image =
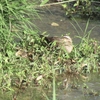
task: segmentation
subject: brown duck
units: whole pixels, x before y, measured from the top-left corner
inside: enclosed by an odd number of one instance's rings
[[[64,49],[69,53],[71,52],[73,48],[72,39],[68,36],[56,37],[58,36],[51,37],[47,36],[49,37],[41,35],[40,36],[40,37],[44,37],[44,40],[46,40],[48,44],[49,43],[56,41],[57,46],[59,46]]]

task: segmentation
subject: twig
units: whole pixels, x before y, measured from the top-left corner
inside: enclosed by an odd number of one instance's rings
[[[67,0],[69,1],[65,1],[54,3],[47,4],[43,5],[40,5],[40,7],[49,6],[62,4],[75,1],[77,0]]]

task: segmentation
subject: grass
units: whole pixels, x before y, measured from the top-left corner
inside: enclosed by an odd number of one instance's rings
[[[69,54],[57,48],[52,44],[50,48],[49,46],[51,45],[44,46],[42,43],[46,42],[42,39],[37,36],[39,35],[32,35],[32,36],[28,34],[25,38],[26,42],[23,42],[22,40],[22,44],[21,49],[26,49],[29,54],[30,52],[31,56],[31,61],[28,56],[26,57],[25,58],[20,56],[16,59],[16,56],[13,55],[14,62],[12,62],[13,63],[11,67],[8,67],[11,69],[5,69],[9,71],[9,75],[9,79],[12,79],[13,81],[14,86],[21,88],[23,80],[25,81],[24,84],[32,84],[32,83],[36,85],[41,86],[45,89],[53,89],[53,100],[56,100],[56,78],[59,74],[62,74],[68,72],[72,74],[82,75],[87,74],[92,72],[90,71],[97,72],[98,72],[99,66],[98,68],[99,56],[99,44],[94,40],[89,38],[87,34],[83,37],[78,37],[81,38],[81,43],[74,47],[73,51]],[[17,80],[16,80],[11,78],[10,76],[13,76],[17,78]],[[11,62],[8,62],[10,65],[11,65]],[[20,82],[18,83],[16,83],[16,81]],[[47,98],[45,95],[44,98]],[[6,82],[8,83],[7,79]],[[34,82],[31,81],[34,80]],[[26,38],[28,37],[29,39]],[[33,37],[35,38],[30,38]],[[14,52],[16,53],[15,50]],[[12,58],[7,58],[10,59]],[[16,66],[15,64],[16,62]],[[12,83],[11,81],[10,83]],[[13,73],[15,74],[12,74]]]
[[[63,72],[68,72],[78,74],[84,74],[89,73],[92,71],[97,72],[99,67],[98,68],[98,63],[100,60],[100,56],[99,51],[100,47],[97,41],[90,39],[90,34],[92,30],[91,29],[88,34],[87,30],[89,24],[89,20],[86,26],[85,31],[77,24],[83,32],[84,31],[84,37],[79,37],[77,38],[81,38],[81,43],[74,47],[73,51],[69,54],[64,51],[60,50],[59,48],[55,47],[55,43],[51,44],[51,46],[46,43],[43,38],[39,38],[38,31],[35,27],[33,31],[33,27],[36,25],[34,25],[29,21],[31,21],[30,17],[38,16],[38,15],[34,9],[31,9],[28,7],[33,5],[33,4],[24,0],[25,1],[22,1],[18,0],[17,2],[12,0],[11,2],[9,0],[5,0],[1,1],[1,6],[0,11],[2,12],[0,16],[0,22],[1,20],[0,27],[0,78],[0,87],[2,91],[12,91],[12,93],[20,89],[26,88],[28,86],[33,84],[36,86],[41,86],[47,89],[53,89],[53,95],[51,99],[56,100],[56,77],[59,75],[65,73]],[[43,97],[49,100],[49,99],[45,92]],[[12,2],[12,5],[9,4]]]

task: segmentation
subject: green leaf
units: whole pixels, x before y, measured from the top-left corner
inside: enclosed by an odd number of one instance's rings
[[[43,0],[41,4],[39,5],[41,6],[47,3],[49,0]]]
[[[67,8],[67,4],[62,4],[62,6],[64,9]]]
[[[79,5],[79,1],[77,1],[74,5],[74,7]]]

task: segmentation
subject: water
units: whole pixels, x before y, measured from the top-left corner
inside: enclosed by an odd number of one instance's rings
[[[45,32],[51,36],[61,36],[66,34],[70,34],[71,38],[73,39],[74,43],[78,43],[80,40],[75,37],[78,36],[84,36],[84,32],[86,28],[86,26],[88,19],[85,20],[81,19],[75,19],[75,20],[70,19],[69,20],[65,14],[65,12],[61,7],[57,6],[56,7],[52,6],[51,7],[45,8],[42,10],[39,9],[39,15],[41,19],[36,18],[36,20],[32,22],[38,27],[39,31],[40,29],[40,33],[41,35],[44,31]],[[100,29],[100,21],[94,21],[90,20],[89,23],[89,24],[87,28],[87,32],[89,32],[93,27],[93,29],[90,36],[91,38],[95,38],[96,40],[100,40],[100,33],[99,35]],[[58,26],[53,26],[51,25],[53,21],[54,22],[58,24],[60,25]],[[78,22],[78,26],[77,24]],[[75,21],[76,20],[76,23]]]
[[[79,78],[77,82],[77,78],[75,82],[77,83],[77,88],[73,88],[70,86],[71,84],[69,86],[65,91],[65,89],[63,90],[59,90],[58,96],[58,100],[67,100],[65,99],[70,100],[100,100],[100,75],[96,74],[91,74],[88,78],[88,79],[86,82],[85,80],[83,81],[80,79]],[[73,81],[72,79],[71,81]]]

